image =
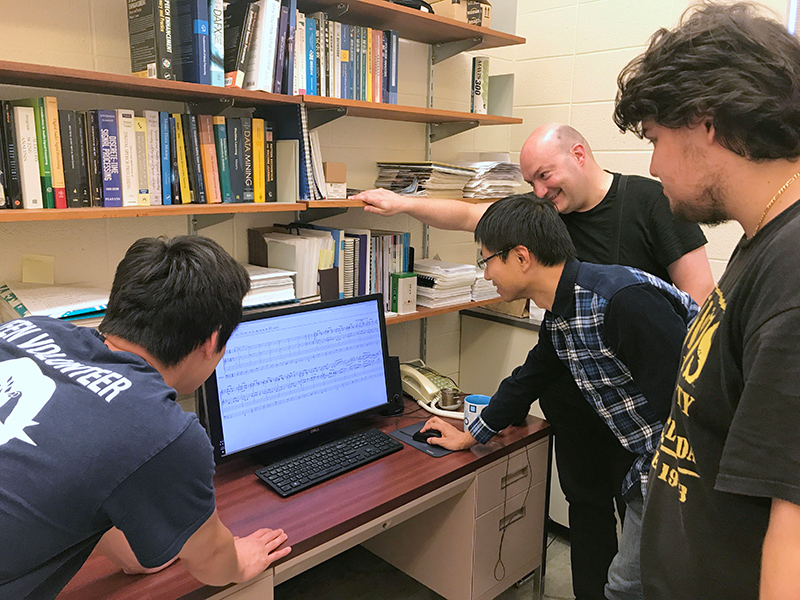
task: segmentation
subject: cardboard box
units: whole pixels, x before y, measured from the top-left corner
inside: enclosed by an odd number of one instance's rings
[[[435,15],[456,20],[465,23],[467,22],[467,0],[440,0],[431,4]]]
[[[346,164],[339,162],[323,162],[323,168],[324,176],[326,183],[346,183]]]
[[[467,22],[472,25],[489,28],[491,27],[491,4],[485,0],[467,0]]]

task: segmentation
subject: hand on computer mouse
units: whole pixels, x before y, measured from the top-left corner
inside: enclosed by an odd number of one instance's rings
[[[426,431],[419,431],[413,434],[412,439],[416,440],[414,441],[425,443],[431,438],[437,438],[441,437],[441,432],[434,429],[430,429]]]
[[[427,438],[427,443],[433,445],[437,445],[450,450],[464,450],[478,443],[468,431],[465,432],[461,431],[443,419],[436,417],[431,417],[421,429],[420,433],[424,434],[430,431],[436,431],[440,436]]]

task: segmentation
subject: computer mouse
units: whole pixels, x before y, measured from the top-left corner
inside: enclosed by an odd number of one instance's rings
[[[441,432],[434,429],[423,431],[419,431],[413,434],[412,439],[419,442],[427,443],[429,438],[433,437],[437,438],[441,437]]]

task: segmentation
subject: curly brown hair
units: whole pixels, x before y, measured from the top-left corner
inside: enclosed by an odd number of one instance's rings
[[[651,37],[648,49],[628,64],[619,75],[614,120],[622,132],[629,130],[642,138],[642,122],[648,120],[668,128],[686,127],[706,119],[713,123],[717,141],[725,148],[752,161],[800,158],[800,43],[779,23],[762,15],[753,3],[739,3],[727,5],[707,2],[684,13],[679,25],[673,30],[660,29]]]

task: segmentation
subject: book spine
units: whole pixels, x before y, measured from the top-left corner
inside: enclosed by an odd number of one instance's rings
[[[117,207],[122,206],[122,188],[119,149],[119,144],[116,112],[112,110],[99,110],[96,112],[101,154],[101,163],[103,187],[103,201],[105,207]]]
[[[172,43],[172,0],[128,0],[128,23],[132,73],[137,76],[151,78],[174,79]]]
[[[147,154],[149,179],[150,201],[150,205],[162,205],[163,203],[161,167],[162,157],[161,158],[160,121],[159,111],[145,110],[143,113],[146,124]]]
[[[245,84],[245,89],[256,89],[270,92],[273,90],[276,64],[276,55],[278,40],[278,29],[281,9],[280,0],[263,0],[262,8],[259,12],[259,22],[264,24],[260,25],[259,35],[259,60],[254,84],[249,88]]]
[[[175,140],[176,152],[179,180],[181,203],[191,203],[193,200],[189,177],[189,167],[186,149],[186,142],[184,138],[182,114],[178,113],[172,114],[175,124]]]
[[[212,120],[213,126],[220,185],[221,194],[223,203],[231,203],[233,199],[231,187],[230,172],[230,166],[228,152],[228,144],[226,128],[226,119],[222,116],[214,116]]]
[[[228,140],[228,148],[232,201],[236,203],[240,203],[244,201],[244,171],[243,167],[244,155],[244,149],[242,137],[242,118],[231,118],[226,120],[226,125]]]
[[[76,148],[78,155],[78,189],[81,201],[81,207],[91,207],[91,201],[87,144],[85,116],[82,112],[75,111],[76,119],[77,141]]]
[[[288,35],[288,13],[289,11],[288,0],[281,0],[280,14],[278,24],[276,44],[276,53],[273,83],[272,89],[273,93],[282,93],[283,78],[286,55],[286,50]]]
[[[370,102],[374,101],[373,92],[373,75],[374,71],[373,52],[372,39],[373,41],[373,32],[372,28],[366,27],[366,64],[367,64],[365,76],[366,82],[366,91],[365,100]]]
[[[47,121],[48,138],[52,178],[53,192],[55,200],[55,207],[63,209],[67,207],[62,148],[57,98],[48,95],[44,100],[45,117]]]
[[[225,78],[224,61],[224,19],[223,0],[209,0],[209,10],[210,32],[209,37],[210,47],[210,84],[216,86],[223,87]]]
[[[208,203],[218,203],[222,202],[222,197],[220,186],[216,149],[212,119],[212,115],[198,115],[197,117],[204,182],[205,186]]]
[[[303,95],[307,94],[307,82],[306,31],[307,27],[305,15],[298,10],[297,15],[295,39],[294,70],[294,79],[295,83],[293,91],[293,95]]]
[[[82,196],[79,190],[80,183],[79,147],[77,115],[76,111],[60,109],[59,115],[61,135],[62,153],[64,161],[64,175],[68,208],[80,208],[82,204]]]
[[[9,101],[1,101],[0,106],[2,109],[2,121],[3,139],[5,143],[5,165],[6,199],[10,208],[22,208],[22,189],[20,177],[20,168],[17,143],[15,137],[14,117],[13,106]]]
[[[172,204],[178,205],[182,203],[182,194],[180,170],[178,164],[178,149],[176,126],[176,119],[172,116],[168,116],[169,134],[170,170],[170,183],[172,198]]]
[[[316,47],[317,43],[316,41],[317,21],[312,17],[306,16],[306,93],[310,95],[318,95],[317,84],[317,73],[316,60],[317,52]]]
[[[326,51],[326,27],[327,19],[325,13],[321,12],[316,12],[310,15],[316,22],[316,28],[314,40],[315,42],[315,63],[317,87],[317,95],[322,96],[328,96],[328,91],[326,73],[327,68]]]
[[[363,101],[368,101],[368,82],[370,78],[368,67],[368,52],[367,48],[368,30],[366,26],[360,27],[361,37],[360,45],[361,57],[361,95],[360,99]]]
[[[97,110],[89,110],[84,113],[84,121],[86,145],[87,161],[91,206],[99,207],[104,206],[103,185],[102,157],[98,123]]]
[[[286,50],[286,56],[283,79],[282,93],[290,95],[294,94],[295,48],[297,33],[297,0],[289,0],[288,9],[287,43]]]
[[[388,30],[383,31],[382,44],[382,63],[381,67],[382,73],[382,103],[389,103],[389,66],[390,32]]]
[[[190,185],[194,194],[192,202],[197,203],[207,203],[207,191],[205,187],[200,147],[199,133],[196,116],[191,114],[182,114],[183,125],[184,141],[186,145],[188,169],[189,175]]]
[[[266,202],[277,202],[277,186],[275,164],[275,153],[274,124],[268,121],[265,124],[264,140],[265,152],[265,186]]]
[[[137,172],[137,197],[139,206],[150,206],[150,173],[148,152],[147,129],[147,120],[143,117],[134,117],[134,122],[135,160]]]
[[[486,56],[474,56],[472,59],[472,87],[470,112],[478,114],[488,114],[488,74],[489,58]]]
[[[253,117],[252,122],[253,185],[254,191],[254,202],[263,204],[266,200],[265,183],[265,162],[264,139],[264,123],[263,119]]]
[[[243,202],[254,202],[253,156],[252,143],[252,119],[244,117],[241,119],[242,125],[243,159],[243,173],[244,177],[243,198]]]
[[[399,50],[399,33],[395,30],[390,30],[390,62],[389,66],[390,70],[389,85],[389,102],[392,104],[398,104],[398,72]]]
[[[360,45],[361,33],[361,27],[356,25],[351,28],[353,35],[351,41],[351,59],[354,63],[353,68],[353,99],[357,100],[361,100],[361,49]]]
[[[172,168],[170,144],[169,114],[165,111],[157,111],[158,139],[158,150],[157,157],[158,171],[157,176],[160,180],[161,202],[164,206],[173,204],[171,178],[171,172]]]
[[[342,49],[342,25],[338,22],[333,22],[333,69],[334,91],[336,98],[344,98],[341,82],[342,74],[342,62],[341,57]]]
[[[19,160],[23,202],[23,208],[44,208],[44,202],[40,177],[35,115],[33,107],[21,106],[14,106],[15,133]]]
[[[225,86],[243,88],[247,66],[251,58],[259,7],[258,2],[252,2],[246,5],[246,12],[240,24],[237,19],[240,14],[236,9],[236,3],[228,4],[226,10],[226,20],[230,12],[230,25],[226,24],[225,33],[225,55],[226,67]]]
[[[40,185],[42,189],[42,195],[44,208],[55,208],[55,196],[53,192],[49,145],[47,133],[47,122],[44,103],[44,98],[31,98],[22,100],[16,101],[17,105],[32,107],[34,111],[34,115],[36,130],[37,154],[39,165]]]
[[[341,97],[344,99],[350,99],[351,95],[349,91],[350,83],[350,77],[349,73],[350,67],[350,24],[341,24],[340,60],[341,64],[340,68],[341,76],[340,82],[341,90]]]
[[[122,206],[137,206],[139,202],[139,183],[137,163],[135,117],[133,111],[128,109],[117,109],[118,145],[119,161],[121,178],[122,200]]]
[[[210,84],[210,53],[208,0],[176,0],[178,28],[178,60],[180,64],[181,78],[184,81],[202,84]]]
[[[383,32],[377,29],[372,31],[372,80],[372,101],[378,103],[382,102],[382,48]]]

